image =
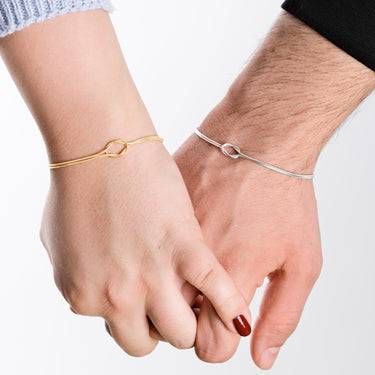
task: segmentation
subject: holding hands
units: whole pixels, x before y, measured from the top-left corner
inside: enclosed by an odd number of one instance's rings
[[[241,337],[250,334],[251,315],[248,307],[258,287],[268,278],[269,282],[252,337],[252,356],[257,366],[267,369],[271,367],[281,347],[297,326],[307,298],[319,274],[322,262],[317,211],[312,181],[286,176],[243,159],[233,160],[193,134],[171,158],[161,142],[155,140],[134,145],[119,158],[103,158],[51,171],[51,185],[45,208],[41,230],[41,238],[52,262],[56,284],[73,311],[78,314],[104,317],[108,332],[129,355],[140,356],[150,353],[161,339],[180,349],[194,347],[198,356],[205,361],[220,362],[229,359],[234,353]],[[219,143],[232,142],[252,156],[297,173],[311,174],[321,149],[340,124],[375,86],[373,73],[291,16],[283,13],[256,55],[234,83],[226,96],[204,121],[199,130]],[[66,15],[32,26],[1,40],[0,52],[40,127],[52,164],[91,154],[113,139],[129,141],[157,134],[128,71],[108,15],[101,10]],[[333,77],[337,85],[332,86],[326,77]],[[296,58],[285,66],[292,52]]]
[[[106,320],[110,333],[120,346],[131,355],[138,356],[147,354],[157,345],[155,330],[166,340],[179,349],[189,348],[194,345],[196,330],[196,317],[189,304],[193,301],[199,289],[211,302],[227,330],[236,335],[233,319],[242,314],[250,321],[248,306],[231,279],[203,241],[202,235],[181,176],[174,162],[161,143],[153,141],[129,149],[125,156],[114,160],[103,159],[82,166],[72,167],[54,171],[42,226],[42,239],[54,266],[56,283],[75,313],[84,315],[103,316]]]
[[[270,171],[251,162],[230,159],[213,147],[192,135],[174,156],[184,177],[207,245],[212,249],[220,262],[230,274],[249,305],[255,293],[268,276],[269,280],[255,327],[252,336],[252,353],[255,363],[262,368],[270,368],[280,348],[296,327],[301,315],[306,300],[319,274],[322,260],[321,255],[319,230],[313,186],[311,180],[300,180]],[[215,315],[215,308],[205,297],[199,313],[197,337],[195,344],[196,352],[201,359],[210,362],[222,362],[232,357],[239,343],[239,337],[228,331]],[[217,109],[202,123],[201,130],[206,129],[205,134],[213,133]]]

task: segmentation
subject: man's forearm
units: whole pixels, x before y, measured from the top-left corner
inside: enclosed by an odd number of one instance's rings
[[[248,65],[232,85],[226,96],[216,109],[208,116],[201,128],[218,141],[229,141],[240,145],[243,150],[286,168],[302,172],[311,172],[323,147],[339,126],[375,87],[375,73],[289,14],[283,12]]]

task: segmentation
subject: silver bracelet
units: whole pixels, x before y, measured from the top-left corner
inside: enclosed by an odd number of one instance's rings
[[[297,178],[302,179],[313,179],[314,174],[299,174],[285,170],[280,168],[247,155],[242,153],[239,147],[230,143],[221,144],[211,139],[205,135],[201,133],[198,129],[195,129],[195,134],[199,136],[199,137],[215,147],[220,148],[223,154],[233,159],[243,158],[254,162],[262,166],[274,171],[288,176]],[[226,148],[230,148],[236,153],[230,153]]]

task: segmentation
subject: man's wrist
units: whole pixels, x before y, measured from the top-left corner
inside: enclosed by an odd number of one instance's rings
[[[279,126],[272,124],[260,123],[260,118],[254,118],[249,114],[242,114],[235,110],[228,109],[237,107],[228,103],[225,98],[207,117],[199,128],[203,134],[222,144],[227,142],[238,146],[243,153],[260,160],[288,170],[296,173],[309,174],[313,173],[314,168],[319,156],[320,149],[311,142],[304,140],[302,135],[297,133],[292,127],[285,126],[283,119],[280,119]],[[281,127],[285,127],[285,131],[281,132],[279,131]]]
[[[283,12],[263,43],[248,65],[232,85],[224,99],[209,115],[200,128],[203,133],[221,143],[229,142],[237,145],[245,152],[252,156],[287,169],[302,173],[311,173],[323,147],[340,125],[360,103],[375,88],[375,73],[332,44],[313,30],[289,14]]]

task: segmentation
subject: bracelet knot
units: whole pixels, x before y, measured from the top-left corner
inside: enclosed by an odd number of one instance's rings
[[[76,159],[55,163],[50,164],[49,167],[51,169],[56,169],[77,164],[103,157],[117,158],[124,155],[128,150],[129,146],[148,141],[156,141],[163,142],[163,138],[154,135],[150,136],[139,138],[133,141],[127,141],[120,139],[113,140],[107,143],[104,149],[94,154],[83,157]],[[119,144],[123,145],[121,150],[117,152],[110,152],[110,150],[114,144]]]
[[[214,146],[220,149],[224,155],[229,157],[233,159],[243,158],[251,161],[271,170],[288,176],[297,178],[302,179],[313,179],[314,174],[301,174],[292,172],[278,167],[245,154],[241,152],[240,148],[238,146],[228,142],[221,144],[203,134],[197,129],[195,129],[195,134],[205,141]],[[229,150],[230,149],[234,150],[234,153],[230,153]]]

